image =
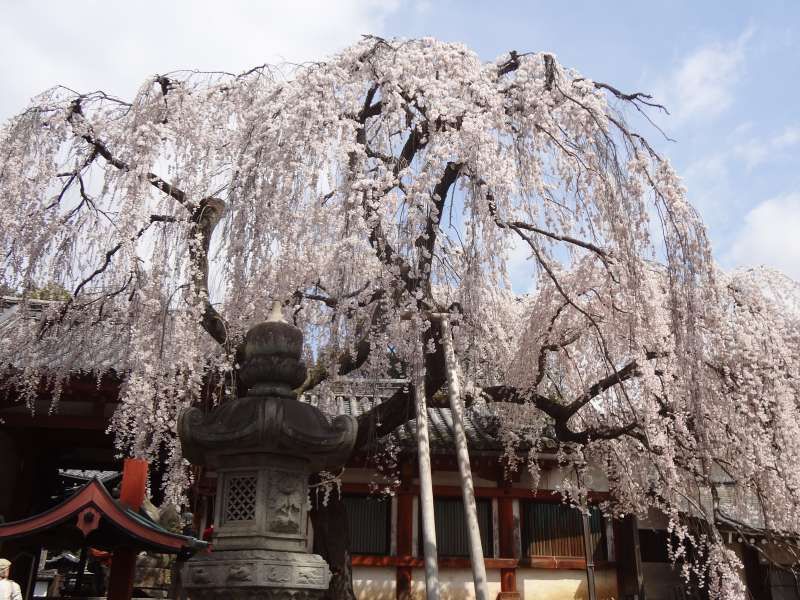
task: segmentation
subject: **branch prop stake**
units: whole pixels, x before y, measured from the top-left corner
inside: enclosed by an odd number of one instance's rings
[[[461,400],[461,393],[456,360],[452,344],[449,315],[439,316],[441,322],[442,338],[446,367],[449,401],[452,413],[453,425],[466,521],[476,600],[489,600],[486,572],[480,534],[468,449],[464,426],[463,406]]]
[[[431,466],[425,386],[424,345],[419,341],[417,351],[417,359],[414,365],[413,378],[416,418],[421,507],[426,593],[427,600],[438,600],[439,594],[438,560],[433,497],[432,474]]]

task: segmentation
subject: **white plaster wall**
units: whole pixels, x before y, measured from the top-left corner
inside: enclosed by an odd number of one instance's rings
[[[468,569],[440,569],[439,573],[440,579],[440,600],[473,600],[475,596],[472,571]],[[411,599],[416,600],[425,600],[424,569],[414,569],[412,573],[412,592]],[[500,569],[487,569],[488,598],[494,599],[500,591]]]
[[[393,567],[353,567],[353,579],[354,591],[358,600],[396,600],[396,569]]]
[[[545,569],[519,568],[517,572],[517,589],[521,593],[523,600],[585,600],[588,596],[585,571],[579,570],[551,570]],[[610,600],[618,598],[616,580],[616,572],[612,570],[598,570],[595,575],[596,587],[598,600]]]

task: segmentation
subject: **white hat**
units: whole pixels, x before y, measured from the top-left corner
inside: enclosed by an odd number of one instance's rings
[[[12,563],[8,560],[0,557],[0,577],[8,577],[8,571]]]

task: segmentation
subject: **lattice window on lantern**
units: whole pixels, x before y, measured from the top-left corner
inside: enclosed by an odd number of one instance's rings
[[[226,485],[227,488],[225,498],[224,522],[239,521],[250,521],[255,519],[257,477],[254,473],[244,474],[230,475],[227,480]]]

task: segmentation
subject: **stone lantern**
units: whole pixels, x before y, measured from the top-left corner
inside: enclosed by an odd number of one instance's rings
[[[307,369],[301,358],[303,338],[300,330],[284,321],[277,302],[268,320],[253,327],[247,332],[240,369],[240,381],[247,390],[246,396],[221,404],[208,414],[194,407],[186,410],[180,416],[178,427],[184,458],[217,473],[214,528],[211,553],[197,556],[187,562],[184,573],[185,587],[193,600],[228,598],[309,600],[321,597],[329,584],[330,570],[321,556],[307,553],[308,476],[320,470],[336,470],[346,462],[355,441],[356,423],[353,417],[341,415],[330,421],[316,408],[298,400],[292,390],[304,381]]]

